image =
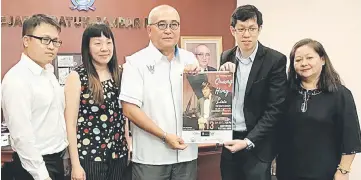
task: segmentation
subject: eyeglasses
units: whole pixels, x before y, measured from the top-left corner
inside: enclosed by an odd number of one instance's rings
[[[246,28],[234,29],[234,31],[236,31],[238,33],[243,34],[247,31],[251,34],[253,35],[257,33],[258,29],[259,28],[250,27],[252,28]]]
[[[204,54],[205,53],[200,53],[195,55],[205,58],[206,57],[210,57],[210,53],[206,53]]]
[[[52,42],[55,48],[56,47],[60,47],[62,43],[62,42],[63,41],[59,40],[52,39],[48,37],[40,37],[32,35],[25,35],[36,39],[42,40],[41,41],[41,43],[45,45],[48,45]]]
[[[169,27],[172,30],[177,30],[179,27],[180,23],[176,21],[173,21],[169,24],[164,21],[158,21],[160,22],[149,24],[150,25],[155,25],[161,30],[165,30]]]

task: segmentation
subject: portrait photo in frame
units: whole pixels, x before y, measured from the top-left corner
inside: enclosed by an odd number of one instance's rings
[[[222,49],[222,36],[181,36],[181,48],[185,49],[195,54],[196,57],[202,69],[202,71],[216,71],[219,69],[220,63],[220,56],[223,50]]]

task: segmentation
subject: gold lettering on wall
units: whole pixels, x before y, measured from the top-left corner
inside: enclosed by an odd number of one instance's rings
[[[66,17],[67,25],[67,27],[71,27],[72,21],[73,21],[73,17]]]
[[[62,27],[66,28],[66,24],[65,17],[63,16],[61,16],[59,22],[60,27]]]
[[[139,29],[143,27],[146,28],[148,22],[147,18],[141,19],[141,18],[119,17],[114,17],[112,18],[96,16],[97,17],[81,16],[52,16],[60,25],[63,28],[74,28],[72,27],[78,28],[82,27],[85,28],[90,24],[95,22],[107,24],[109,27],[114,28],[119,28],[124,29],[122,28],[133,29]],[[4,27],[22,27],[23,23],[25,19],[29,18],[29,16],[1,16],[1,26]]]
[[[76,28],[79,28],[81,25],[81,17],[74,17],[74,24]]]
[[[85,28],[89,25],[90,19],[90,17],[84,17],[83,15],[82,20],[83,28]]]

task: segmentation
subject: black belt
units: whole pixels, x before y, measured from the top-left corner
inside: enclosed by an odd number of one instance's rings
[[[66,149],[63,150],[57,153],[43,155],[43,157],[50,157],[48,158],[55,157],[63,157],[66,151],[65,152]]]

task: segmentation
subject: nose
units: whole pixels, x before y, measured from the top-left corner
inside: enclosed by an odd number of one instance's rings
[[[306,66],[307,65],[307,61],[303,59],[301,61],[301,66]]]
[[[172,33],[171,32],[169,28],[166,28],[164,31],[164,33],[168,35]]]
[[[55,48],[54,44],[52,43],[54,42],[50,42],[47,47],[49,49],[54,50]]]
[[[168,25],[164,30],[165,35],[166,34],[170,34],[171,32],[170,25]]]
[[[246,29],[244,33],[243,32],[243,37],[250,37],[250,34],[249,29]]]
[[[106,43],[102,43],[101,49],[99,50],[103,51],[107,51],[108,49],[108,47]]]

